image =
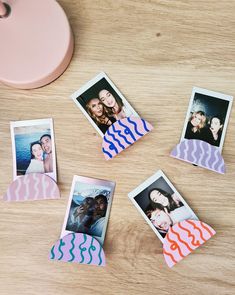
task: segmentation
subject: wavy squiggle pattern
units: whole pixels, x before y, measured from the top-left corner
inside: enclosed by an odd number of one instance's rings
[[[177,223],[172,227],[170,229],[164,239],[163,248],[163,252],[165,260],[168,266],[172,267],[178,262],[188,255],[194,250],[211,238],[216,233],[213,228],[208,225],[207,224],[197,220],[184,220],[184,221]]]
[[[172,151],[170,155],[175,158],[188,162],[213,171],[223,174],[225,173],[225,164],[223,158],[220,153],[218,147],[210,145],[209,143],[199,140],[195,140],[191,139],[189,140],[185,139],[176,146]]]
[[[52,199],[56,199],[60,198],[60,192],[56,183],[53,179],[45,174],[37,173],[31,173],[23,176],[19,177],[14,181],[9,186],[7,191],[3,197],[4,201],[26,201],[31,200]]]
[[[61,239],[56,242],[51,249],[50,253],[49,258],[53,260],[58,260],[66,262],[74,262],[82,264],[87,264],[101,266],[105,266],[105,255],[103,250],[99,242],[93,237],[89,235],[81,233],[72,233],[65,236]]]
[[[131,117],[125,118],[117,121],[112,125],[109,128],[106,132],[104,136],[102,146],[102,150],[104,154],[106,160],[109,160],[131,145],[153,129],[152,125],[143,119],[131,116]]]

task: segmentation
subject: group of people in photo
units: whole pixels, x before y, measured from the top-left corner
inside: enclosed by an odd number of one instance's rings
[[[210,144],[215,146],[219,146],[221,138],[224,122],[223,118],[218,115],[213,116],[209,118],[206,115],[203,111],[196,111],[198,112],[193,112],[190,117],[187,126],[185,136],[186,139],[195,139],[202,140],[209,143]]]
[[[104,194],[100,194],[94,197],[87,197],[83,200],[81,204],[71,207],[67,224],[66,229],[67,230],[75,232],[81,232],[101,237],[105,221],[105,217],[108,204],[107,198]]]
[[[123,103],[121,99],[113,91],[113,93],[109,90],[105,89],[101,89],[95,97],[89,99],[86,104],[86,109],[89,115],[104,134],[108,130],[109,126],[116,122],[117,120],[125,118],[131,116],[132,114]]]
[[[45,134],[41,136],[41,138],[37,141],[33,142],[30,144],[30,148],[31,160],[29,165],[25,173],[27,174],[32,173],[48,173],[53,172],[53,163],[52,148],[51,135],[49,134]]]
[[[176,193],[171,194],[159,188],[152,188],[148,193],[149,205],[145,211],[145,213],[159,233],[164,237],[168,231],[171,226],[178,222],[189,219],[197,219],[195,215],[189,209],[185,207]]]

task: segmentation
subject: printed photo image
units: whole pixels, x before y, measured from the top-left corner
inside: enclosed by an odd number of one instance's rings
[[[186,139],[196,139],[201,140],[207,142],[212,145],[219,147],[220,151],[222,151],[223,144],[232,104],[233,98],[232,96],[226,95],[195,87],[194,86],[192,93],[186,118],[184,128],[182,134],[181,140]]]
[[[152,176],[130,193],[128,195],[130,199],[150,226],[161,241],[163,242],[164,238],[170,227],[178,222],[189,219],[194,220],[198,220],[197,216],[194,213],[182,197],[177,191],[173,185],[160,169],[157,173]]]
[[[69,199],[66,214],[62,231],[61,238],[67,234],[71,232],[78,233],[85,233],[90,235],[96,238],[102,245],[104,241],[109,215],[115,187],[115,183],[110,181],[96,179],[79,176],[74,176]]]
[[[101,72],[101,73],[87,83],[80,89],[74,93],[71,97],[89,121],[101,136],[103,137],[109,126],[116,122],[117,120],[132,116],[138,117],[138,115],[128,102],[105,73]]]
[[[12,142],[13,164],[13,178],[15,179],[20,176],[31,173],[44,173],[48,175],[57,181],[56,176],[56,163],[55,148],[53,127],[53,123],[52,119],[40,119],[42,120],[37,120],[19,121],[11,122],[11,136]]]

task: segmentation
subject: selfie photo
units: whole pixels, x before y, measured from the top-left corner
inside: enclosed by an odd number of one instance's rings
[[[103,137],[105,133],[112,124],[121,119],[132,116],[138,116],[138,115],[128,102],[105,73],[101,73],[90,81],[77,91],[71,96],[74,101],[89,121],[102,137]]]
[[[160,240],[163,242],[163,239],[171,226],[178,222],[189,219],[197,220],[197,217],[182,197],[177,191],[169,180],[160,169],[158,172],[144,182],[128,195],[131,200],[154,231]]]
[[[62,237],[67,233],[71,232],[78,233],[85,233],[95,237],[102,245],[104,239],[110,211],[113,195],[115,184],[109,181],[95,179],[79,176],[74,176],[74,178],[72,186],[69,200],[61,236]]]
[[[224,140],[227,126],[233,98],[230,96],[219,93],[213,92],[203,89],[194,87],[193,90],[187,114],[183,131],[181,140],[186,139],[196,139],[204,141],[214,146],[218,147],[222,150]]]
[[[13,169],[14,179],[19,176],[31,173],[45,173],[52,177],[56,182],[56,172],[55,149],[54,143],[53,124],[52,119],[44,119],[40,120],[36,120],[22,121],[11,122],[12,151],[13,153]]]

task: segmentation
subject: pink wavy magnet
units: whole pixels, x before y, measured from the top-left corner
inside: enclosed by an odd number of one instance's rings
[[[117,121],[109,127],[104,136],[102,144],[102,150],[104,154],[106,160],[111,159],[138,140],[153,129],[153,126],[143,119],[131,116],[132,117],[125,118]]]
[[[53,260],[57,260],[67,262],[74,262],[82,264],[94,265],[101,266],[105,266],[105,255],[103,249],[98,241],[93,237],[89,235],[82,233],[70,233],[59,240],[55,243],[50,252],[49,258]]]
[[[188,162],[213,171],[223,174],[225,173],[225,164],[223,158],[220,153],[218,147],[210,145],[209,143],[199,140],[191,139],[189,140],[185,139],[178,144],[172,151],[170,155],[175,158]]]
[[[184,220],[184,221],[177,223],[171,227],[164,239],[163,248],[163,252],[165,260],[167,264],[171,269],[174,265],[188,255],[194,250],[211,238],[216,233],[213,228],[206,224],[200,221],[196,220]]]
[[[26,201],[33,200],[52,199],[56,199],[60,198],[60,192],[56,183],[52,178],[44,174],[38,173],[30,173],[19,177],[10,184],[7,191],[3,197],[4,201]]]

